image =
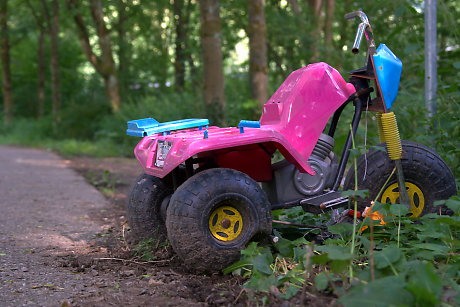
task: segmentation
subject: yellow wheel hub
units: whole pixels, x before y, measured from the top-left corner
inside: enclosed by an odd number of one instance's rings
[[[238,210],[231,206],[221,206],[214,210],[211,214],[209,220],[209,229],[213,237],[221,241],[231,241],[236,239],[241,234],[243,227],[243,218]]]
[[[424,195],[422,191],[418,186],[414,184],[409,182],[405,182],[410,201],[410,206],[409,210],[412,214],[413,217],[417,217],[421,215],[425,206],[425,202]],[[397,183],[394,183],[386,188],[382,195],[381,202],[384,203],[397,203],[400,195],[399,191],[399,187]]]

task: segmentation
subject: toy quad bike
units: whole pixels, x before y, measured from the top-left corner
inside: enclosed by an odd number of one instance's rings
[[[386,144],[388,154],[381,150],[370,150],[365,157],[358,158],[357,173],[359,189],[369,189],[369,196],[359,204],[361,209],[371,202],[384,186],[380,201],[392,203],[400,202],[408,205],[413,217],[434,211],[433,201],[445,199],[456,193],[455,181],[452,173],[443,160],[432,150],[420,144],[400,140],[395,115],[389,111],[397,95],[402,63],[384,43],[376,49],[370,24],[365,13],[358,11],[345,15],[349,19],[356,17],[361,19],[352,51],[358,54],[360,42],[364,34],[368,45],[367,66],[351,72],[350,83],[346,82],[336,70],[325,63],[315,63],[292,72],[265,105],[259,121],[241,121],[237,127],[210,127],[207,119],[190,119],[159,123],[151,118],[129,121],[127,134],[143,138],[133,152],[145,171],[137,180],[130,195],[128,206],[128,221],[132,231],[139,238],[153,237],[158,240],[169,240],[175,252],[188,267],[196,271],[215,271],[226,267],[238,259],[240,251],[254,236],[271,234],[271,210],[301,206],[307,211],[318,213],[348,205],[348,199],[339,191],[352,145],[352,137],[356,134],[363,110],[377,112],[381,141]],[[351,101],[355,107],[350,131],[339,162],[333,152],[335,130],[343,110]],[[354,170],[347,173],[343,190],[354,188]],[[277,150],[284,156],[285,160],[272,164],[270,159]],[[375,85],[375,94],[371,95],[374,90],[369,84],[372,80]],[[327,132],[323,132],[329,120],[330,124]]]

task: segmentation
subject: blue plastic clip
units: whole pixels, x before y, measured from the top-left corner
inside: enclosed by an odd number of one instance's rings
[[[240,132],[240,133],[244,133],[244,127],[253,128],[260,128],[260,123],[261,122],[257,121],[241,120],[239,124],[238,125]]]

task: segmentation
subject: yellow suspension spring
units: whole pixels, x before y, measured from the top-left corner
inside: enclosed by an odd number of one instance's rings
[[[395,115],[392,111],[389,113],[385,113],[381,114],[381,124],[383,132],[383,137],[387,144],[387,150],[389,157],[393,160],[397,160],[401,159],[402,155],[402,147],[399,132]]]

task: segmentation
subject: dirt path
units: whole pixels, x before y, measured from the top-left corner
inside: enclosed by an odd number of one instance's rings
[[[198,276],[187,274],[174,260],[149,264],[139,264],[132,261],[131,255],[119,236],[124,220],[123,205],[129,185],[139,172],[136,161],[124,159],[93,159],[83,158],[66,161],[51,153],[39,150],[0,146],[0,306],[118,306],[122,305],[137,306],[178,306],[230,305],[238,302],[240,280],[224,276]],[[80,175],[85,175],[86,179],[104,191],[109,201]]]
[[[84,275],[74,274],[57,266],[55,260],[57,256],[87,253],[92,252],[90,242],[99,233],[103,231],[104,225],[91,220],[90,214],[107,209],[108,203],[96,189],[86,183],[84,179],[66,166],[65,162],[54,154],[37,150],[5,147],[0,147],[0,256],[1,269],[0,274],[0,300],[2,305],[17,306],[26,304],[39,305],[56,305],[86,290],[84,285],[89,284]]]

